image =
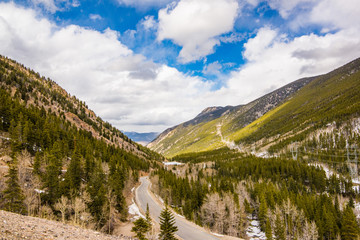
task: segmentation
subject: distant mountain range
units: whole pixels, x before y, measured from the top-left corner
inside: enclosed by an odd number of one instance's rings
[[[327,74],[301,79],[291,83],[245,105],[207,108],[196,117],[191,120],[166,130],[162,133],[152,142],[147,146],[153,150],[170,157],[180,154],[194,152],[198,152],[216,149],[226,146],[248,152],[255,148],[262,151],[278,152],[293,141],[300,141],[308,138],[313,131],[323,128],[335,121],[338,125],[360,116],[360,58]]]
[[[124,132],[124,134],[130,138],[132,140],[143,145],[146,145],[153,140],[160,134],[156,132],[141,133],[135,132]]]

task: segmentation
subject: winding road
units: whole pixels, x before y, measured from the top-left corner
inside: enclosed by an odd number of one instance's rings
[[[147,203],[149,206],[150,216],[151,214],[152,218],[159,222],[159,218],[161,211],[163,207],[156,201],[152,197],[149,192],[149,187],[150,183],[148,177],[141,177],[140,180],[141,184],[136,190],[136,198],[137,202],[145,213]],[[220,240],[220,239],[210,234],[201,228],[192,223],[188,221],[184,218],[174,214],[176,221],[176,226],[179,228],[176,234],[180,237],[185,240]]]

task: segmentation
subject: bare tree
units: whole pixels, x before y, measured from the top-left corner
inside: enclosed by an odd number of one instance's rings
[[[39,210],[39,214],[41,218],[45,218],[51,220],[52,220],[54,216],[53,213],[52,209],[47,205],[41,205]]]
[[[61,197],[55,205],[55,209],[61,212],[62,220],[63,223],[65,223],[65,218],[67,210],[68,212],[69,206],[69,201],[67,197],[63,195]]]
[[[27,212],[29,216],[33,216],[35,214],[35,210],[38,206],[40,204],[39,201],[38,195],[33,188],[27,188],[26,190],[25,188],[24,195],[25,195],[24,204],[25,204],[27,208]]]
[[[86,205],[84,201],[79,197],[75,197],[72,204],[72,208],[74,212],[74,216],[73,219],[75,224],[79,224],[80,222],[80,214],[86,210]]]
[[[115,195],[113,194],[112,189],[109,189],[106,195],[107,201],[107,205],[105,206],[108,212],[108,230],[107,228],[109,235],[111,232],[111,224],[113,220],[113,218],[115,214],[115,206],[114,208],[115,200]]]

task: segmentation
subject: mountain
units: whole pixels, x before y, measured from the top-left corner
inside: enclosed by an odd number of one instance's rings
[[[63,118],[77,128],[89,132],[95,138],[103,141],[107,144],[116,146],[140,157],[149,159],[159,157],[159,155],[133,141],[123,133],[114,127],[109,123],[104,121],[91,110],[87,107],[86,103],[69,94],[55,82],[48,78],[41,77],[40,74],[19,64],[12,60],[0,56],[0,61],[2,65],[1,78],[0,86],[8,91],[15,97],[19,97],[27,107],[32,106],[43,109],[47,112],[53,113],[57,116]]]
[[[132,140],[140,144],[145,145],[147,144],[156,138],[159,134],[160,133],[154,132],[143,133],[133,132],[124,132],[125,135]]]
[[[0,209],[27,215],[42,217],[71,223],[80,226],[110,233],[130,219],[127,206],[132,203],[132,189],[138,181],[140,173],[149,172],[150,167],[156,167],[164,158],[160,155],[133,141],[109,123],[104,121],[86,106],[84,102],[71,95],[54,82],[10,59],[0,56],[0,191]]]
[[[327,74],[298,80],[268,94],[247,104],[233,107],[216,107],[206,109],[195,118],[189,121],[168,129],[162,133],[152,142],[147,146],[151,149],[169,157],[185,153],[206,151],[220,148],[226,146],[249,152],[255,148],[259,151],[269,151],[273,153],[279,151],[288,143],[292,141],[300,141],[308,138],[313,131],[323,128],[335,121],[338,125],[357,117],[359,110],[359,72],[360,60],[358,59]]]

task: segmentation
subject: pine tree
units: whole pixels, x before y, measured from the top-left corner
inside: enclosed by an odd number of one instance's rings
[[[275,228],[274,230],[275,234],[277,240],[285,240],[285,229],[284,224],[282,220],[282,217],[279,215],[282,213],[278,212],[276,213]]]
[[[269,220],[268,218],[266,222],[265,233],[266,237],[268,240],[272,240],[273,239],[272,236],[272,230],[271,225]]]
[[[343,214],[342,222],[341,235],[341,239],[344,240],[354,240],[358,239],[359,233],[359,227],[356,220],[356,217],[351,207],[348,205],[345,210]]]
[[[150,229],[150,227],[147,221],[143,218],[139,218],[134,222],[134,226],[131,231],[135,233],[136,233],[137,238],[140,240],[147,240],[146,236],[145,238],[146,231],[147,233]]]
[[[162,240],[174,240],[176,239],[174,235],[174,234],[178,229],[176,225],[175,227],[175,219],[173,215],[167,205],[166,204],[165,209],[163,209],[160,215],[160,230],[159,239]]]
[[[20,185],[19,186],[18,175],[17,170],[15,166],[10,166],[8,174],[6,176],[7,178],[6,183],[7,187],[6,188],[3,192],[4,209],[8,211],[10,211],[22,214],[26,214],[26,208],[23,202],[25,198],[22,192]]]
[[[67,186],[67,191],[71,192],[78,193],[80,188],[81,182],[82,173],[81,164],[81,156],[79,152],[75,148],[74,154],[73,154],[68,168],[65,177],[65,181]]]
[[[47,201],[51,204],[55,203],[58,198],[59,198],[60,192],[59,183],[59,179],[58,177],[60,173],[60,169],[58,168],[56,159],[52,154],[48,154],[47,158],[48,162],[47,166],[46,167],[46,171],[43,177],[44,187],[47,188],[47,193],[45,197],[45,201]]]
[[[259,215],[260,226],[263,231],[264,231],[266,226],[265,227],[266,223],[266,214],[268,209],[266,200],[263,194],[260,197],[260,203],[259,212],[258,217]]]
[[[40,172],[41,162],[41,157],[39,152],[38,151],[35,155],[35,157],[33,167],[33,173],[39,175],[40,175],[41,171]]]
[[[145,216],[147,221],[150,226],[151,226],[152,221],[150,216],[149,207],[148,203],[147,202],[146,212]]]

